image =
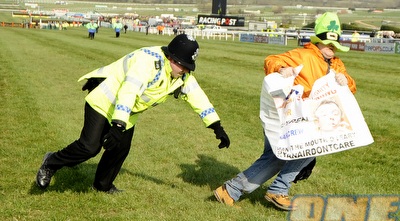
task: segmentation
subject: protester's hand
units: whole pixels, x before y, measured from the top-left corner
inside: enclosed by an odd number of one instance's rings
[[[118,124],[114,123],[113,124],[109,131],[104,137],[103,147],[107,150],[111,150],[119,146],[121,140],[123,136],[123,133],[124,127]]]
[[[217,139],[219,139],[221,141],[219,145],[217,146],[221,149],[222,148],[229,148],[230,145],[230,141],[228,136],[224,130],[220,123],[220,121],[218,121],[209,126],[209,128],[213,129]]]
[[[341,73],[337,73],[335,76],[335,78],[338,84],[342,86],[344,86],[348,85],[348,81],[345,75]]]
[[[292,67],[287,67],[285,68],[281,68],[279,71],[280,74],[285,78],[291,77],[292,76],[296,74],[295,71],[296,70]]]

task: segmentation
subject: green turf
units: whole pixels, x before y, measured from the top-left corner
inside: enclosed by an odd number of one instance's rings
[[[200,51],[195,75],[214,105],[231,140],[231,148],[218,150],[218,142],[211,130],[204,128],[200,119],[185,103],[172,98],[165,103],[144,113],[139,120],[132,146],[132,150],[115,182],[116,186],[125,190],[123,194],[112,196],[92,191],[91,186],[99,156],[73,168],[65,168],[57,172],[47,191],[41,191],[34,184],[35,176],[44,154],[48,151],[56,151],[78,138],[82,124],[85,92],[80,91],[82,84],[76,81],[79,77],[92,70],[109,63],[142,46],[166,45],[173,37],[129,32],[117,39],[111,29],[100,29],[94,40],[87,39],[87,30],[83,28],[69,29],[65,31],[12,28],[0,28],[0,95],[2,128],[0,132],[0,220],[264,220],[285,220],[287,213],[277,210],[263,199],[266,185],[245,197],[237,204],[241,209],[227,207],[216,202],[211,191],[251,164],[261,153],[263,148],[262,129],[258,116],[260,87],[263,77],[263,60],[267,55],[281,53],[295,47],[294,41],[287,46],[247,43],[235,41],[198,39]],[[400,145],[400,117],[399,113],[400,77],[399,54],[390,55],[352,51],[338,54],[346,64],[348,71],[356,80],[358,90],[356,96],[375,141],[372,145],[318,158],[318,162],[311,177],[293,186],[290,194],[399,194],[400,186],[398,149]]]

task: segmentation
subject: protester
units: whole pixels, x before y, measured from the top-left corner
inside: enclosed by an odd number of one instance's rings
[[[44,189],[48,187],[55,172],[65,166],[71,167],[79,164],[97,155],[103,146],[105,150],[98,165],[93,184],[95,190],[111,193],[121,192],[113,183],[121,168],[123,163],[129,152],[136,122],[140,113],[165,101],[170,95],[185,100],[199,116],[207,128],[213,129],[216,136],[220,141],[219,148],[228,148],[230,144],[230,139],[221,125],[219,116],[206,95],[191,72],[195,70],[195,61],[199,52],[199,45],[193,37],[186,35],[178,35],[166,46],[158,46],[146,47],[133,51],[120,59],[108,65],[95,70],[83,76],[80,80],[89,79],[82,89],[90,91],[86,97],[84,123],[80,138],[59,151],[46,153],[36,177],[36,182],[38,186]],[[190,139],[181,135],[176,138]]]
[[[289,77],[295,75],[295,66],[304,65],[299,74],[295,79],[294,85],[301,84],[304,88],[303,98],[308,97],[315,81],[328,73],[332,69],[336,71],[336,81],[341,85],[347,85],[354,94],[356,90],[356,86],[354,81],[348,74],[343,63],[339,58],[334,55],[336,51],[348,52],[349,48],[341,45],[338,41],[341,33],[340,23],[336,14],[328,12],[317,18],[314,30],[316,35],[311,37],[311,42],[304,45],[304,48],[297,48],[278,55],[271,55],[267,57],[264,62],[264,69],[266,75],[277,72],[284,77]],[[221,186],[214,190],[214,194],[217,200],[222,203],[233,206],[235,201],[238,201],[243,194],[252,192],[274,176],[278,174],[268,188],[265,198],[279,208],[285,210],[292,210],[296,209],[296,205],[292,205],[289,196],[289,191],[292,182],[308,178],[315,164],[315,158],[309,158],[286,161],[275,157],[268,139],[264,131],[264,150],[261,156],[247,169],[241,172],[234,178],[227,181]],[[263,124],[264,130],[268,130],[268,125]],[[264,108],[261,102],[260,109]]]

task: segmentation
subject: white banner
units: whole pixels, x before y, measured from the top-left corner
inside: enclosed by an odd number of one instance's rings
[[[367,145],[373,143],[373,139],[356,100],[354,96],[347,86],[342,86],[338,85],[334,77],[335,73],[331,72],[315,82],[309,97],[305,99],[302,98],[303,90],[303,86],[299,85],[293,86],[295,76],[288,78],[284,78],[278,73],[274,73],[267,75],[264,79],[261,93],[260,108],[260,117],[263,125],[264,131],[269,140],[274,153],[279,159],[290,160],[325,155],[347,150]]]

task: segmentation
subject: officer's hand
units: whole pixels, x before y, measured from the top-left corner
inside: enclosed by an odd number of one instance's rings
[[[221,149],[222,148],[229,148],[230,144],[230,141],[228,136],[224,130],[220,123],[220,121],[218,121],[209,126],[209,128],[213,129],[217,139],[219,139],[221,141],[219,145],[217,146]]]
[[[104,137],[103,147],[107,150],[111,150],[119,146],[121,140],[123,136],[123,133],[124,127],[120,125],[113,123],[113,124],[109,131]]]
[[[296,70],[292,67],[287,67],[285,68],[281,68],[279,71],[280,74],[285,78],[291,77],[292,76],[296,74],[295,71]]]
[[[335,76],[335,78],[339,85],[344,86],[348,85],[348,81],[345,75],[341,73],[337,73]]]

